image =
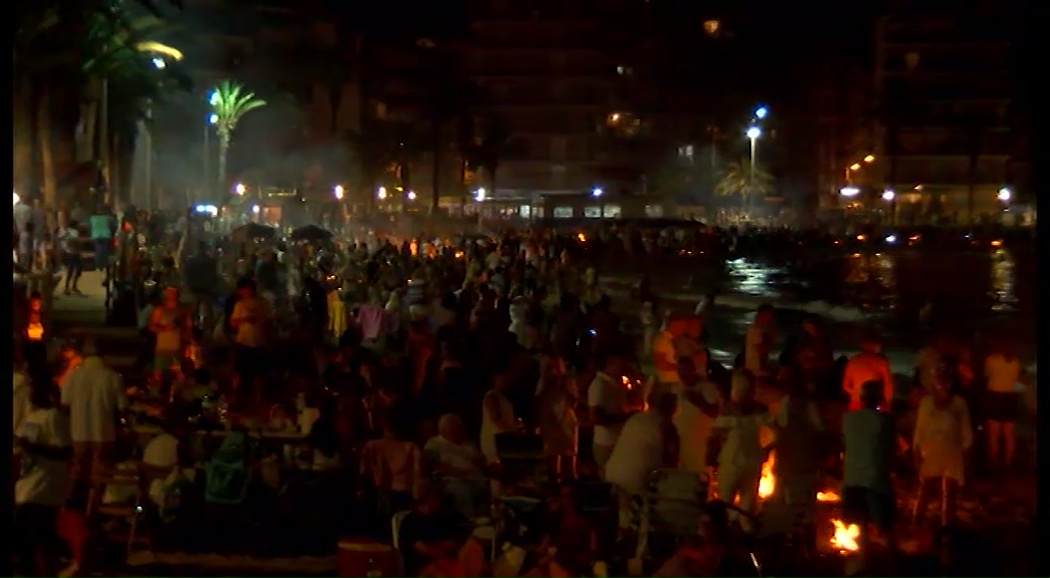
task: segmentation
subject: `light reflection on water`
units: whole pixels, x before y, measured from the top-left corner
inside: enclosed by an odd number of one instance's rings
[[[1017,311],[1020,305],[1017,289],[1019,282],[1015,256],[1008,251],[1000,249],[993,254],[972,254],[948,256],[927,254],[915,251],[900,253],[854,253],[805,270],[797,266],[781,267],[741,258],[726,263],[732,292],[776,300],[785,299],[803,301],[824,300],[875,310],[903,309],[906,316],[914,313],[928,300],[945,305],[960,312],[993,311],[998,313]]]
[[[991,271],[991,296],[993,301],[992,310],[999,312],[1016,310],[1018,305],[1018,299],[1015,292],[1016,264],[1013,254],[1003,249],[999,249],[993,253]]]
[[[781,288],[776,284],[771,282],[771,277],[785,273],[782,268],[751,261],[741,258],[726,262],[727,271],[732,280],[732,284],[735,292],[756,296],[775,298],[781,296]]]

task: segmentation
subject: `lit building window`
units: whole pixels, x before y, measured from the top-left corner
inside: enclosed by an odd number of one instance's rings
[[[519,205],[519,211],[520,217],[525,218],[530,218],[531,214],[531,205]]]
[[[606,218],[617,218],[621,217],[622,213],[621,207],[618,205],[605,205],[603,208],[603,216]]]
[[[633,68],[629,66],[619,65],[616,68],[617,74],[621,76],[629,76],[633,74]]]
[[[641,119],[629,112],[612,112],[606,116],[606,126],[617,132],[628,136],[632,136],[638,133],[641,127]]]
[[[573,208],[565,206],[554,207],[553,214],[554,218],[573,218]]]
[[[646,216],[652,218],[662,218],[664,213],[662,205],[646,205],[644,209]]]
[[[708,20],[703,23],[703,27],[705,32],[708,36],[716,36],[719,34],[721,27],[721,22],[716,19],[711,19],[713,20]]]
[[[694,145],[690,144],[678,146],[677,152],[679,157],[691,160],[694,158]]]
[[[598,206],[589,206],[584,208],[584,218],[602,218],[602,207]]]

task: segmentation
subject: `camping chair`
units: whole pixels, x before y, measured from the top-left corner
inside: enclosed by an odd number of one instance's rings
[[[650,474],[648,490],[641,498],[635,523],[638,530],[638,534],[635,558],[643,561],[649,552],[649,537],[653,534],[679,539],[697,535],[699,528],[699,522],[708,491],[706,479],[691,471],[678,469],[665,468],[655,470]]]
[[[130,556],[137,537],[139,522],[144,511],[145,485],[145,478],[142,474],[141,466],[134,469],[113,469],[95,472],[87,503],[86,516],[89,520],[96,515],[102,517],[126,521],[130,525],[127,540],[127,555]],[[107,488],[117,491],[128,491],[131,495],[130,499],[110,504],[104,503],[103,499]]]
[[[395,551],[397,558],[399,568],[404,569],[405,563],[402,551],[400,547],[400,529],[402,524],[411,511],[405,509],[394,514],[391,520],[392,539],[391,543]]]

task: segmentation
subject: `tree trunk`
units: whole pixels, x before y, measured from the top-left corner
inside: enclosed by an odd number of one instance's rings
[[[53,209],[57,202],[57,186],[55,173],[50,100],[50,91],[45,88],[39,93],[37,103],[37,145],[39,149],[41,167],[41,188],[43,196],[43,202],[45,206]]]
[[[432,215],[438,212],[440,204],[440,189],[441,167],[442,156],[441,152],[441,126],[436,121],[433,128],[434,132],[434,137],[432,157],[432,191],[430,207],[430,212]]]
[[[217,185],[220,192],[225,190],[226,182],[227,157],[230,141],[230,135],[224,131],[219,133],[219,145],[218,174]],[[221,199],[212,199],[216,201]]]
[[[15,191],[24,198],[31,192],[33,182],[34,164],[34,117],[35,113],[30,88],[24,81],[13,93],[13,183]]]

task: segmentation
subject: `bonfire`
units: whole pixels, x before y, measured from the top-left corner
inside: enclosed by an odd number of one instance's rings
[[[761,500],[767,499],[773,495],[776,487],[776,480],[773,473],[773,469],[775,462],[775,452],[771,452],[762,467],[758,491],[758,495]]]
[[[843,521],[833,518],[832,523],[835,529],[833,537],[830,540],[830,544],[838,551],[843,554],[855,553],[859,548],[858,540],[860,535],[860,529],[858,525],[854,524],[846,525]]]

